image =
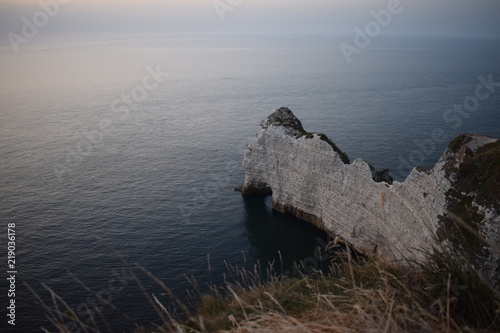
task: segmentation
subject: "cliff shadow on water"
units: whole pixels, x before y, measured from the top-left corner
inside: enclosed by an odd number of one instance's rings
[[[259,263],[265,272],[271,264],[275,273],[290,276],[302,273],[311,273],[315,270],[329,271],[330,262],[336,251],[332,247],[332,238],[323,231],[313,225],[290,214],[285,214],[272,209],[272,197],[260,195],[241,196],[245,209],[245,228],[251,247],[251,254],[255,264]]]

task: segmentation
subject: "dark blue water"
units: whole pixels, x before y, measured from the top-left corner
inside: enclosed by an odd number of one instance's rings
[[[390,167],[396,179],[403,180],[407,173],[406,161],[431,168],[452,138],[465,131],[500,137],[500,86],[467,117],[443,118],[447,110],[475,93],[479,75],[500,82],[500,47],[491,41],[381,40],[372,44],[347,65],[338,46],[340,40],[326,37],[276,38],[187,38],[102,36],[98,39],[65,41],[42,38],[18,55],[5,47],[1,49],[0,80],[0,216],[5,234],[7,223],[17,223],[17,330],[25,332],[51,326],[34,297],[23,283],[27,283],[53,305],[42,283],[56,292],[86,320],[90,317],[84,308],[95,303],[95,297],[68,275],[73,273],[90,288],[112,301],[130,318],[103,306],[114,329],[129,329],[136,322],[144,324],[158,319],[114,251],[120,253],[132,267],[136,262],[153,273],[182,298],[194,289],[185,276],[194,276],[202,288],[207,282],[222,283],[227,264],[240,267],[275,261],[277,270],[290,271],[293,261],[313,258],[325,235],[298,220],[271,211],[270,200],[244,199],[232,189],[242,184],[244,176],[240,166],[243,146],[255,134],[259,121],[280,106],[289,106],[301,120],[307,130],[326,133],[352,160],[360,156],[377,167]],[[139,94],[144,78],[155,68],[170,74],[144,95]],[[143,273],[137,273],[147,290],[168,305],[169,297]],[[443,131],[447,142],[430,142],[434,130]],[[134,91],[140,95],[136,103],[127,106],[123,99]],[[9,300],[2,295],[2,309]]]

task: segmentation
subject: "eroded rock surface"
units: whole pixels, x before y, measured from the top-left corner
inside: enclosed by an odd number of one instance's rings
[[[306,132],[299,121],[288,108],[280,108],[262,122],[256,137],[247,147],[244,157],[245,184],[239,190],[244,194],[272,194],[274,210],[288,212],[313,223],[333,236],[339,236],[360,251],[378,255],[389,260],[424,259],[424,251],[430,251],[436,244],[443,243],[453,246],[458,250],[469,251],[475,261],[498,266],[500,253],[498,246],[500,241],[499,200],[498,194],[500,161],[500,143],[497,139],[476,135],[463,135],[453,141],[432,170],[414,169],[404,182],[393,181],[387,170],[376,171],[365,161],[357,159],[352,162],[326,135]],[[478,236],[469,244],[462,241],[464,230]],[[479,189],[477,183],[483,181],[477,177],[489,182],[487,188]],[[496,165],[489,165],[487,160],[496,155]],[[467,225],[465,229],[460,227],[462,221]]]

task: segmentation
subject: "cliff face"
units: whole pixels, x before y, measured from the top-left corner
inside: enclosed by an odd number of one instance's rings
[[[345,154],[323,134],[306,132],[299,121],[288,108],[280,108],[262,122],[256,137],[247,147],[244,157],[245,184],[239,190],[244,194],[272,194],[274,209],[283,212],[289,212],[316,225],[331,234],[340,237],[360,251],[379,255],[390,260],[398,260],[407,258],[421,260],[426,252],[437,244],[443,242],[463,251],[471,251],[470,256],[476,261],[498,263],[500,238],[499,197],[488,188],[482,197],[476,189],[477,164],[482,165],[481,172],[485,173],[488,156],[482,156],[482,163],[474,160],[475,156],[484,154],[484,147],[498,150],[498,140],[484,136],[464,135],[455,139],[431,171],[414,169],[403,183],[393,181],[386,170],[377,171],[360,158],[351,163]],[[489,175],[488,182],[499,185],[498,174]],[[464,174],[472,174],[463,185]],[[461,238],[471,238],[467,244]],[[496,171],[500,170],[500,165],[495,165]]]

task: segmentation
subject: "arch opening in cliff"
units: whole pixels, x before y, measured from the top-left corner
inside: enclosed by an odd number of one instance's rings
[[[272,195],[273,208],[279,212],[290,213],[319,227],[331,235],[337,235],[363,253],[374,253],[391,261],[409,259],[419,261],[425,259],[425,254],[438,245],[437,232],[440,226],[440,216],[446,215],[451,205],[447,195],[450,189],[464,187],[479,195],[471,204],[483,212],[478,229],[488,241],[491,257],[477,259],[482,262],[500,260],[500,235],[497,192],[488,189],[499,189],[497,172],[491,172],[491,167],[484,169],[476,167],[477,162],[494,167],[499,165],[493,157],[498,151],[498,139],[475,135],[466,135],[466,140],[458,139],[452,143],[432,169],[424,172],[415,167],[404,182],[393,181],[387,169],[377,170],[361,159],[356,159],[351,163],[346,155],[324,135],[305,131],[301,123],[288,108],[280,108],[263,120],[255,138],[248,144],[243,160],[245,179],[244,185],[237,189],[244,195]],[[487,180],[484,187],[477,187],[477,177],[465,177],[470,172]],[[461,178],[463,182],[456,182],[455,177]]]

